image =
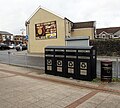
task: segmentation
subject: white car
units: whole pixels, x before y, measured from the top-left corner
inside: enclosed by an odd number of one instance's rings
[[[18,51],[27,50],[27,45],[23,44],[20,45],[19,43],[16,47],[17,52]]]
[[[11,49],[14,49],[16,47],[14,46],[16,45],[13,44],[9,45],[10,50]]]

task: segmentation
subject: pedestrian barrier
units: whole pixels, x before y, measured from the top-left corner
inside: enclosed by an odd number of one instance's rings
[[[94,47],[90,46],[86,47],[70,46],[49,46],[45,48],[45,73],[55,75],[66,77],[71,77],[75,79],[88,80],[90,81],[96,78],[96,49]]]
[[[39,69],[45,69],[45,57],[40,55],[31,55],[27,53],[15,51],[9,50],[7,51],[0,51],[0,63],[4,63],[6,64],[19,66],[28,67]],[[120,57],[107,57],[101,56],[103,57],[97,57],[97,61],[96,66],[97,64],[97,69],[96,67],[92,68],[90,68],[94,71],[95,68],[97,75],[94,76],[97,76],[99,79],[101,76],[101,61],[108,60],[108,61],[112,61],[112,78],[120,78]],[[67,67],[65,60],[64,62],[64,57],[66,60],[66,56],[61,57],[60,54],[61,52],[61,56],[63,52],[66,53],[66,51],[64,52],[65,51],[59,50],[61,51],[57,50],[56,50],[56,57],[58,58],[55,58],[60,60],[57,61],[55,60],[52,61],[54,62],[53,65],[57,64],[53,61],[56,61],[58,64],[58,66],[56,68],[58,71],[59,72],[55,71],[58,76],[59,73],[59,76],[67,77],[69,76],[70,78],[70,75],[71,74],[71,77],[72,75],[72,77],[76,75],[77,76],[79,76],[75,74],[73,75],[72,74],[73,73],[71,73],[73,69],[75,69],[73,70],[77,69],[69,66],[69,69],[67,68],[69,71],[69,75],[68,74],[65,68],[66,65]],[[84,57],[83,62],[86,57],[86,59],[89,59],[88,55],[87,57],[84,55],[90,54],[89,51],[86,51],[86,53],[83,52],[83,50],[78,52],[79,51],[75,52],[73,49],[73,52],[69,52],[72,50],[68,50],[67,53],[69,56],[68,52],[69,53],[74,55],[69,57],[67,55],[67,59],[75,59],[74,53],[78,53],[77,56],[78,61],[82,57],[83,59]],[[79,53],[83,54],[83,56],[79,57],[78,58]],[[73,63],[69,62],[68,64],[72,65]],[[94,61],[93,59],[92,64],[95,62],[96,62],[96,61]],[[54,59],[54,54],[52,58]],[[54,52],[55,54],[55,52],[53,50],[53,54]],[[49,57],[51,60],[51,56]],[[94,75],[95,72],[93,72]],[[78,67],[78,62],[77,64]],[[63,67],[64,65],[64,68],[61,67]],[[94,66],[93,64],[92,66]],[[51,54],[51,51],[50,52]],[[94,54],[94,51],[93,52]],[[63,61],[60,61],[61,60]],[[89,62],[88,63],[89,65]]]

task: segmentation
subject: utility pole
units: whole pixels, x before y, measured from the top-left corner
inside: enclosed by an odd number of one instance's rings
[[[22,35],[24,35],[24,33],[25,29],[23,28],[21,29],[20,30]]]

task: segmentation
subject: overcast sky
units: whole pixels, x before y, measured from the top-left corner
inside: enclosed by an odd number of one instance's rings
[[[56,13],[68,18],[69,19],[74,22],[92,21],[96,21],[96,24],[97,28],[107,27],[111,27],[120,26],[120,0],[0,0],[0,31],[7,31],[14,34],[21,34],[21,29],[25,29],[25,22],[31,15],[40,5]]]

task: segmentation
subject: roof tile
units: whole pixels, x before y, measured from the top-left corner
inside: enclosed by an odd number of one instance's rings
[[[73,23],[73,28],[72,29],[87,28],[93,28],[94,26],[95,21],[90,21],[88,22],[81,22]]]
[[[120,30],[120,27],[111,27],[107,28],[102,28],[96,29],[96,33],[99,34],[104,31],[108,33],[115,33]]]

